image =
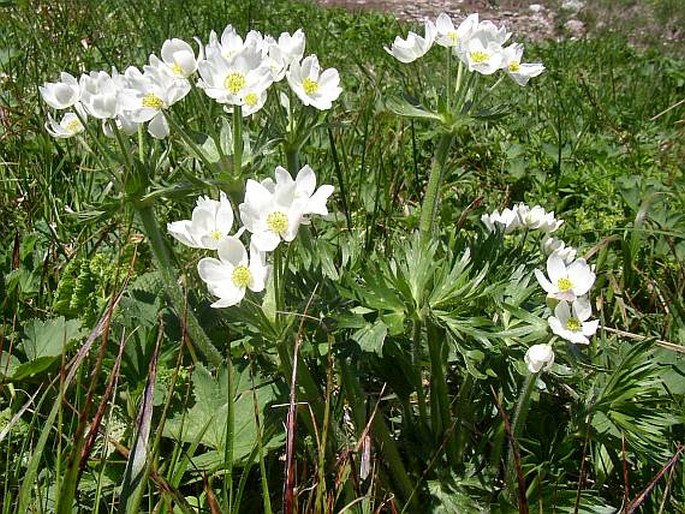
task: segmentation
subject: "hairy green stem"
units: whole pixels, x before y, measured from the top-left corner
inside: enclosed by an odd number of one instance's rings
[[[451,113],[452,95],[452,84],[451,86],[452,78],[452,50],[451,46],[446,48],[447,59],[446,68],[447,68],[446,79],[446,110],[449,115]]]
[[[455,136],[451,130],[443,133],[440,138],[430,174],[421,211],[420,223],[419,228],[422,243],[426,244],[430,240],[439,202],[440,189],[449,151]]]
[[[429,321],[427,321],[427,330],[428,346],[431,365],[431,416],[435,441],[440,444],[445,440],[446,430],[452,425],[452,419],[447,389],[447,385],[444,366],[446,361],[443,350],[444,344],[444,333],[440,327]],[[455,438],[451,436],[447,442],[447,450],[449,461],[456,466],[457,448]]]
[[[233,178],[236,179],[240,178],[242,170],[243,143],[242,108],[238,105],[234,105],[233,108],[233,166]]]
[[[417,375],[416,379],[417,395],[419,411],[419,416],[422,427],[428,427],[428,420],[426,404],[426,398],[423,386],[423,376],[419,362],[420,357],[419,352],[421,347],[422,337],[422,322],[415,319],[413,328],[412,347],[412,367],[417,370]]]
[[[191,340],[213,366],[219,367],[225,362],[221,354],[212,343],[192,311],[186,308],[186,302],[183,294],[176,280],[175,268],[167,247],[166,242],[161,231],[152,206],[148,205],[137,205],[135,208],[142,223],[144,231],[157,262],[162,278],[165,291],[171,302],[172,306],[180,320],[184,321]]]
[[[230,364],[227,367],[227,419],[225,437],[224,460],[225,472],[223,484],[224,502],[229,514],[233,511],[233,458],[234,453],[233,449],[234,431],[234,399],[233,370]],[[230,346],[226,360],[230,363],[231,361]]]
[[[511,427],[511,437],[507,454],[506,482],[511,492],[512,497],[516,497],[517,493],[516,476],[516,472],[514,464],[514,444],[518,439],[524,425],[530,402],[530,397],[536,382],[537,374],[528,374],[522,387],[518,400]]]

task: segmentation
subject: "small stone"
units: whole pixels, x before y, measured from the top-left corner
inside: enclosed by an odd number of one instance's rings
[[[585,5],[583,1],[579,0],[564,0],[560,9],[570,11],[576,13],[580,11]]]
[[[575,19],[570,19],[564,24],[564,28],[575,37],[581,36],[585,31],[585,27],[583,22],[579,20]]]
[[[544,11],[545,9],[545,7],[543,5],[539,4],[530,4],[529,6],[529,10],[534,13],[538,13]]]

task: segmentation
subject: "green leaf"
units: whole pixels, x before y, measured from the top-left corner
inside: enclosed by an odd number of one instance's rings
[[[55,357],[61,355],[63,351],[67,346],[69,342],[80,336],[80,324],[78,320],[72,320],[66,321],[64,316],[55,318],[44,321],[37,319],[33,319],[29,321],[25,330],[25,338],[23,341],[23,350],[29,360],[35,360],[41,357]]]
[[[81,336],[80,323],[77,319],[66,321],[64,317],[55,318],[44,321],[37,319],[30,320],[25,329],[25,337],[22,343],[22,348],[28,360],[14,368],[11,378],[15,380],[19,380],[42,373],[52,366],[64,350],[68,349],[71,342]]]
[[[364,327],[358,330],[351,336],[360,346],[363,351],[377,353],[380,357],[382,354],[382,348],[388,333],[388,326],[382,321],[378,320],[374,324],[369,323]]]
[[[386,109],[400,116],[421,119],[431,119],[443,122],[442,116],[435,112],[427,110],[421,107],[410,104],[408,101],[395,97],[391,97],[386,100],[385,105]]]
[[[215,378],[203,365],[198,365],[192,375],[195,404],[184,413],[179,413],[169,419],[165,427],[164,435],[187,443],[193,443],[199,438],[201,443],[222,453],[225,445],[228,404],[228,379],[226,367],[222,368]],[[255,441],[256,426],[253,394],[257,396],[260,420],[264,425],[267,404],[275,400],[278,392],[275,384],[255,378],[255,389],[253,393],[248,371],[244,370],[240,373],[234,369],[236,387],[233,395],[234,427],[233,454],[234,462],[240,462],[251,454]],[[282,442],[282,438],[273,438],[264,444],[264,449],[278,447]]]

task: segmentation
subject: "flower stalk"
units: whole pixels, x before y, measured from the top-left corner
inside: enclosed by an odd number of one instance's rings
[[[172,259],[167,248],[164,236],[161,231],[152,206],[140,204],[135,206],[136,213],[142,223],[144,231],[157,262],[163,282],[165,291],[171,302],[172,306],[180,320],[184,323],[191,340],[212,365],[218,367],[225,363],[222,355],[212,343],[192,311],[186,308],[186,302],[183,294],[175,279],[176,274]]]
[[[444,131],[438,143],[438,146],[431,170],[423,204],[422,207],[419,227],[421,242],[426,245],[430,240],[439,202],[439,195],[447,160],[452,143],[455,137],[454,131]]]
[[[238,179],[241,175],[243,148],[243,130],[242,109],[240,105],[234,105],[232,114],[233,118],[233,166],[233,178]]]

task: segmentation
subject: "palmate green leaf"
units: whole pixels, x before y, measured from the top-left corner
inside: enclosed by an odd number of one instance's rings
[[[358,343],[363,351],[368,352],[373,352],[381,356],[383,344],[388,334],[388,327],[382,320],[378,320],[374,323],[367,323],[367,325],[353,333],[351,338]]]
[[[430,512],[434,514],[452,514],[456,513],[471,514],[483,514],[491,512],[488,506],[480,503],[474,498],[473,494],[453,485],[448,486],[436,480],[432,480],[427,483],[429,493],[431,497],[431,507]]]
[[[73,341],[81,336],[79,320],[66,320],[61,316],[44,321],[37,319],[30,320],[25,328],[25,335],[21,347],[28,360],[20,365],[16,366],[11,376],[12,380],[19,380],[42,373],[52,366],[59,358],[64,350],[69,349]]]
[[[165,426],[164,435],[188,443],[193,443],[199,438],[201,443],[215,450],[223,451],[225,445],[228,404],[228,379],[226,367],[221,369],[216,378],[200,363],[195,369],[192,376],[194,405],[184,413],[178,413],[169,419]],[[254,446],[254,439],[257,428],[255,417],[253,398],[248,371],[245,370],[235,377],[236,385],[233,397],[234,420],[233,459],[237,463],[249,456]],[[255,384],[260,420],[265,423],[266,406],[277,398],[277,388],[273,383],[256,380]],[[264,450],[282,445],[282,438],[277,437],[264,442]]]

